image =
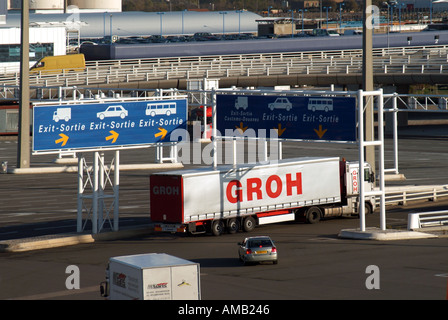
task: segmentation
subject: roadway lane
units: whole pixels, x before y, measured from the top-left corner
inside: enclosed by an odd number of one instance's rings
[[[22,253],[3,253],[0,262],[0,285],[0,299],[14,299],[99,300],[98,284],[104,280],[104,272],[109,257],[143,253],[162,252],[201,263],[202,300],[251,301],[259,303],[275,300],[355,300],[360,299],[377,300],[445,300],[447,291],[448,259],[446,253],[448,249],[448,238],[394,241],[348,240],[336,238],[341,229],[357,227],[359,220],[355,218],[329,220],[315,225],[288,223],[259,227],[249,235],[269,235],[275,240],[279,253],[279,265],[266,264],[244,267],[237,259],[237,245],[247,234],[224,235],[219,237],[201,236],[150,235],[126,240],[104,241],[68,247]],[[65,287],[65,282],[68,276],[65,272],[68,265],[77,265],[80,271],[80,289],[68,291]],[[380,289],[368,290],[365,285],[367,277],[366,268],[371,265],[378,266]],[[409,209],[399,208],[390,213],[394,223],[403,223]],[[378,222],[378,215],[367,216],[367,227]],[[285,306],[292,310],[298,306],[294,303],[290,303]]]
[[[19,238],[40,235],[72,232],[76,232],[77,192],[77,176],[74,172],[60,174],[31,174],[27,175],[9,174],[0,174],[0,192],[2,203],[0,210],[0,240]],[[448,152],[445,139],[403,138],[399,141],[399,170],[407,177],[406,181],[386,183],[389,185],[413,185],[448,184],[447,166]],[[148,176],[152,172],[146,169],[141,171],[121,171],[120,184],[120,226],[135,225],[149,222]],[[356,160],[358,156],[358,150],[356,145],[285,142],[283,150],[283,158],[306,156],[337,156]],[[122,164],[141,163],[153,163],[155,158],[155,149],[134,150],[124,151],[120,155]],[[0,140],[0,161],[8,161],[10,166],[15,167],[17,143],[15,139]],[[54,155],[32,156],[33,167],[53,166]],[[391,139],[386,140],[386,168],[392,166],[392,156]],[[110,155],[106,152],[106,159],[110,159]]]

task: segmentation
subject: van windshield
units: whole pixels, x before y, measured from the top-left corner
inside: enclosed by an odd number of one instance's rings
[[[36,64],[30,68],[32,69],[44,67],[45,63],[45,62],[41,60],[37,62],[36,63]]]

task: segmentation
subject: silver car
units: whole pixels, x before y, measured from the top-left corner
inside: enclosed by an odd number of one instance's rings
[[[246,265],[250,263],[255,263],[260,262],[271,261],[275,264],[279,263],[278,262],[278,258],[277,249],[274,243],[269,236],[255,236],[251,237],[245,238],[243,242],[238,243],[239,247],[238,251],[239,259]]]

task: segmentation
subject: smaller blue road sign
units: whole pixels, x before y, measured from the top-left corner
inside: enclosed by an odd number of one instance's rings
[[[166,100],[88,104],[49,106],[35,106],[33,122],[33,152],[59,152],[63,150],[104,149],[103,148],[113,149],[171,141],[171,133],[177,129],[187,129],[187,102],[184,98],[179,100]]]
[[[357,140],[356,119],[356,99],[352,97],[340,97],[316,96],[312,97],[294,96],[267,96],[217,95],[217,130],[224,136],[226,130],[237,130],[242,133],[248,129],[252,129],[257,133],[264,129],[266,139],[270,137],[270,130],[274,129],[279,139],[304,140],[346,141],[352,142]]]

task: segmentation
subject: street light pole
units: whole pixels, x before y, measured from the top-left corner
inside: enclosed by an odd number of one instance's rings
[[[18,168],[30,168],[30,99],[29,76],[29,0],[22,0],[21,27],[21,44],[20,75],[20,89],[19,112],[19,129],[17,163]]]
[[[163,34],[163,22],[162,17],[164,13],[165,12],[157,12],[157,13],[160,17],[160,34],[161,38]]]
[[[302,37],[304,34],[304,12],[308,10],[305,9],[299,9],[299,12],[301,12],[302,26]]]
[[[326,10],[326,30],[328,30],[328,24],[329,20],[328,13],[329,9],[331,9],[331,5],[330,7],[324,7]]]
[[[224,37],[225,31],[225,15],[228,13],[224,11],[222,11],[218,13],[222,14],[223,18],[223,29],[222,33]]]

